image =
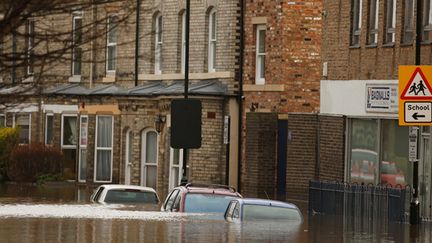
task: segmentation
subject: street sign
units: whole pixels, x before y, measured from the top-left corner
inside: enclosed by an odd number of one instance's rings
[[[419,126],[432,125],[432,87],[428,79],[432,79],[432,66],[399,66],[399,125],[404,126],[412,126],[414,125]]]

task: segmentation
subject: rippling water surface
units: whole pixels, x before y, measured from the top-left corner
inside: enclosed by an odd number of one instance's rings
[[[303,224],[283,224],[272,222],[259,223],[253,222],[240,224],[230,223],[200,214],[189,214],[160,212],[150,208],[118,205],[107,206],[103,205],[91,204],[88,199],[92,191],[91,189],[60,185],[42,187],[14,185],[0,185],[0,242],[202,242],[206,243],[213,242],[333,242],[431,242],[432,228],[430,223],[424,223],[416,228],[406,224],[383,223],[377,220],[354,219],[324,215],[308,215],[306,203],[297,202],[306,218]]]

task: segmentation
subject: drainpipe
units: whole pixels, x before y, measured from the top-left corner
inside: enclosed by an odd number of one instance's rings
[[[141,0],[137,0],[136,7],[136,27],[135,46],[135,86],[138,86],[138,68],[139,62],[138,58],[139,54],[139,30],[140,24],[139,26],[140,20],[140,10]]]
[[[239,23],[240,27],[240,45],[239,56],[240,54],[239,63],[239,92],[237,97],[239,106],[239,120],[238,129],[239,133],[238,138],[238,176],[237,174],[238,191],[241,192],[241,173],[242,163],[241,165],[242,157],[242,138],[243,134],[242,130],[243,116],[243,98],[244,100],[243,91],[243,81],[244,49],[244,16],[245,0],[240,0],[240,19]]]

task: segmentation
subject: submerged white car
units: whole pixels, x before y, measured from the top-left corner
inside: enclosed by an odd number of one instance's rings
[[[158,196],[156,192],[153,188],[147,187],[130,185],[110,184],[106,184],[98,187],[95,191],[91,196],[90,200],[92,202],[104,204],[154,204],[158,205],[160,201]]]

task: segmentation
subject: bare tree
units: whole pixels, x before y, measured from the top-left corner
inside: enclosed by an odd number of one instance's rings
[[[12,96],[16,99],[17,95],[34,94],[41,91],[41,78],[47,76],[55,63],[62,62],[71,62],[75,55],[83,56],[87,54],[88,58],[83,58],[81,62],[98,62],[88,53],[96,53],[98,48],[105,48],[104,44],[98,44],[98,39],[105,37],[110,30],[106,26],[108,16],[100,13],[112,9],[116,14],[116,20],[109,28],[113,28],[121,24],[131,27],[135,26],[136,21],[135,17],[136,9],[139,0],[18,0],[2,0],[0,4],[0,77],[10,77],[9,80],[3,80],[3,84],[19,84],[17,77],[24,79],[30,73],[33,81],[19,87],[13,87],[13,92],[0,93],[0,106],[5,106]],[[58,22],[80,12],[91,13],[91,17],[74,26],[70,25],[59,28]],[[37,26],[33,23],[37,21]]]

